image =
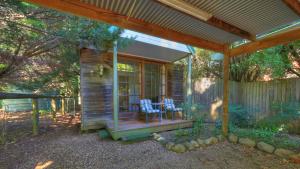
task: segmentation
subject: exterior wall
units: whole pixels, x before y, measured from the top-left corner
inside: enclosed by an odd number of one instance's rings
[[[90,49],[83,48],[80,52],[80,86],[81,90],[82,112],[82,120],[81,124],[82,130],[89,129],[93,129],[98,128],[105,127],[105,118],[112,118],[112,82],[112,61],[108,54],[102,54]]]

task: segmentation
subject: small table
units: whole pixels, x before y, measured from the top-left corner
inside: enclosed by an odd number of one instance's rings
[[[137,110],[137,112],[140,112],[140,104],[138,103],[131,103],[132,107],[134,107],[134,110]]]
[[[157,109],[158,105],[160,108],[159,107],[160,113],[160,120],[162,120],[162,113],[165,113],[165,118],[166,116],[165,110],[164,112],[162,109],[162,108],[164,104],[165,103],[152,103],[152,104],[155,108],[153,109]]]

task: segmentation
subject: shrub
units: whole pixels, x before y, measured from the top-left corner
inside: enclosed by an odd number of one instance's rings
[[[175,132],[175,141],[177,141],[177,142],[181,140],[182,141],[190,139],[188,138],[193,138],[198,137],[201,133],[202,130],[204,126],[204,119],[200,117],[196,118],[193,124],[193,127],[188,129],[177,129]]]
[[[259,121],[255,124],[255,128],[260,129],[276,132],[280,131],[284,131],[287,129],[286,127],[288,123],[292,120],[296,118],[295,114],[287,113],[279,113],[269,117],[265,117],[265,118]]]
[[[204,124],[202,123],[204,123],[204,119],[200,117],[199,117],[194,121],[192,131],[192,135],[195,136],[200,135],[200,133],[203,128]]]
[[[296,114],[300,114],[300,107],[299,103],[295,102],[275,102],[273,103],[272,103],[271,107],[272,111],[279,113],[283,113]]]
[[[244,128],[245,127],[249,127],[253,125],[253,117],[242,105],[238,105],[234,104],[233,105],[229,105],[229,121],[232,125]]]
[[[288,132],[288,133],[292,134],[296,134],[300,135],[300,118],[298,119],[296,119],[291,121],[286,125],[286,129]]]
[[[245,137],[250,138],[257,141],[257,142],[262,141],[268,143],[277,147],[278,148],[284,148],[292,150],[299,150],[300,144],[300,140],[291,138],[287,135],[261,129],[248,129],[232,128],[231,131],[233,133],[240,137]]]
[[[272,106],[272,110],[277,113],[277,114],[267,117],[259,121],[255,124],[255,128],[267,130],[275,132],[282,131],[284,131],[292,133],[299,133],[300,131],[299,127],[300,115],[300,111],[298,103],[294,103],[290,102],[292,103],[274,103]]]
[[[200,104],[194,104],[184,103],[182,104],[181,105],[181,106],[186,115],[186,118],[197,119],[199,117],[203,117],[203,115],[201,115],[201,112],[204,108],[204,106]]]

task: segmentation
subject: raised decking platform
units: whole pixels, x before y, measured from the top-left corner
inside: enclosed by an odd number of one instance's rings
[[[165,131],[177,129],[182,128],[192,127],[194,121],[190,120],[184,120],[178,119],[174,120],[164,119],[160,122],[158,120],[150,122],[148,124],[144,122],[146,121],[134,119],[136,120],[120,120],[119,123],[118,129],[114,129],[113,121],[108,121],[107,126],[107,128],[113,139],[116,140],[121,139],[125,140],[129,140],[131,138],[137,138],[140,136],[144,136],[152,134],[150,133]]]

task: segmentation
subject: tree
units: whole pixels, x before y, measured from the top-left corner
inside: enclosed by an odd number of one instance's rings
[[[266,76],[272,79],[284,78],[295,77],[300,77],[300,40],[292,43],[281,45],[259,51],[252,54],[247,54],[231,58],[230,63],[230,80],[241,82],[250,82],[260,80],[265,80]],[[222,61],[218,60],[213,60],[212,56],[214,52],[202,49],[196,49],[196,55],[193,59],[193,79],[202,78],[204,77],[221,78],[223,77],[222,73],[223,67]]]
[[[231,79],[237,81],[245,81],[249,82],[250,81],[263,80],[264,76],[267,75],[272,79],[294,77],[300,77],[300,54],[299,56],[300,48],[300,40],[292,43],[283,45],[278,45],[278,46],[262,50],[254,53],[250,55],[242,56],[235,58],[231,60]]]
[[[211,77],[222,78],[222,70],[223,64],[222,66],[222,61],[218,60],[213,60],[211,56],[214,52],[208,50],[197,48],[196,49],[196,54],[193,58],[193,67],[192,73],[193,71],[192,78],[195,79],[203,77]]]
[[[121,47],[126,45],[131,40],[119,38],[124,29],[122,29],[114,26],[75,16],[65,14],[33,5],[24,2],[13,0],[5,0],[0,6],[0,12],[1,16],[0,21],[0,86],[10,85],[13,84],[23,88],[29,89],[40,92],[57,91],[64,95],[73,96],[77,95],[79,88],[79,57],[78,48],[82,45],[91,45],[97,49],[104,51],[112,48],[113,42],[117,40]]]

